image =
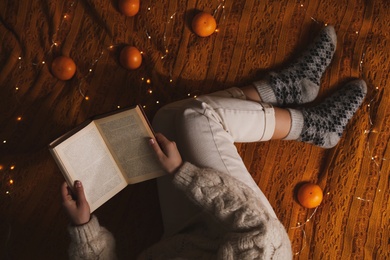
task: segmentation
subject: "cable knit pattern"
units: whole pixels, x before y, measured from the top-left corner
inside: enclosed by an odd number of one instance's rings
[[[239,181],[223,173],[210,169],[203,169],[186,162],[175,175],[173,182],[181,190],[196,204],[203,208],[207,214],[190,223],[182,232],[165,239],[143,252],[139,259],[231,259],[279,259],[284,260],[292,258],[291,245],[287,234],[282,224],[276,219],[269,216],[252,190]],[[96,217],[93,217],[89,223],[80,227],[73,227],[69,229],[73,241],[69,252],[72,259],[113,259],[114,253],[114,244],[111,237],[105,229],[100,227]]]
[[[192,258],[200,255],[204,259],[291,259],[292,257],[290,241],[282,224],[277,219],[271,218],[262,206],[253,191],[244,184],[227,175],[212,169],[201,169],[187,162],[181,168],[175,175],[174,184],[198,205],[204,209],[211,217],[210,221],[215,220],[223,224],[225,231],[216,238],[201,224],[194,224],[190,229],[186,229],[186,234],[179,234],[168,240],[161,242],[143,254],[142,259],[169,259],[177,257]],[[167,252],[168,247],[173,254],[168,257]],[[176,247],[176,251],[171,249]]]
[[[91,220],[87,224],[80,226],[69,226],[68,229],[72,241],[69,248],[69,258],[74,260],[79,259],[103,260],[108,259],[112,260],[116,259],[115,252],[115,242],[113,237],[111,233],[104,228],[100,226],[98,220],[96,216],[92,216]]]

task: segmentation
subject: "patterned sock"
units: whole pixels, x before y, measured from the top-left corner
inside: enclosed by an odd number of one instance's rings
[[[362,103],[367,92],[367,88],[366,83],[362,80],[356,80],[351,82],[323,102],[317,106],[310,108],[304,108],[300,110],[293,109],[289,109],[291,114],[292,122],[290,133],[284,140],[296,140],[313,144],[325,148],[332,148],[338,143],[348,122]]]
[[[322,75],[330,63],[336,48],[337,42],[337,37],[333,26],[326,26],[315,39],[305,52],[287,68],[279,72],[270,72],[265,80],[258,81],[253,83],[260,95],[263,102],[281,106],[289,104],[301,104],[313,101],[317,96]]]

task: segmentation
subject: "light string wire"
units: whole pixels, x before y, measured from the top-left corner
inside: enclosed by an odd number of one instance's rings
[[[214,11],[212,15],[213,15],[216,20],[218,25],[221,25],[226,18],[225,11],[225,0],[219,0],[219,4],[218,5]],[[217,29],[217,33],[219,30],[220,29]]]
[[[302,232],[303,236],[302,238],[303,244],[301,248],[298,252],[294,253],[294,255],[298,255],[301,254],[306,247],[307,245],[306,236],[306,232],[304,228],[303,228],[307,223],[311,221],[312,217],[313,218],[319,207],[320,206],[317,206],[309,217],[310,218],[307,218],[305,222],[301,223],[299,222],[298,221],[297,226],[289,228],[292,229],[300,229]]]
[[[375,87],[375,93],[372,98],[368,102],[368,111],[369,129],[365,130],[363,134],[367,134],[373,133],[378,134],[383,132],[378,131],[374,129],[374,122],[372,118],[372,111],[371,109],[380,91],[378,87]],[[386,158],[380,158],[376,155],[373,155],[374,151],[370,144],[369,137],[367,137],[366,146],[366,152],[371,160],[378,169],[379,167],[378,174],[382,173],[380,172],[381,162],[388,160]],[[298,255],[302,253],[305,248],[307,243],[306,240],[307,235],[304,227],[314,216],[317,211],[318,207],[317,207],[307,220],[302,224],[298,222],[297,226],[289,228],[292,229],[301,229],[303,238],[303,245],[299,251],[293,254]],[[361,77],[364,78],[364,61],[366,54],[365,50],[361,56],[359,64],[359,72]],[[318,24],[322,24],[328,27],[328,23],[321,22],[317,19],[310,15],[310,19],[314,22]],[[364,198],[360,196],[356,196],[355,199],[365,202],[372,202],[372,200]],[[304,4],[298,1],[299,7],[307,13],[307,9]],[[355,31],[355,35],[359,35],[359,31]],[[379,188],[377,192],[382,192]],[[327,191],[327,195],[331,194]]]
[[[64,10],[60,16],[60,20],[59,24],[49,40],[51,42],[48,50],[41,61],[31,61],[31,63],[26,62],[22,54],[18,58],[17,73],[22,74],[24,70],[29,68],[29,63],[39,71],[45,66],[49,66],[48,60],[52,59],[54,54],[54,49],[60,47],[62,43],[62,39],[59,39],[60,33],[72,17],[76,5],[76,1],[72,1],[65,4]],[[77,91],[84,100],[90,100],[90,97],[86,94],[85,85],[87,84],[87,80],[93,75],[93,69],[104,56],[106,52],[105,50],[112,51],[120,45],[112,44],[107,47],[104,46],[98,57],[94,59],[90,63],[86,73],[82,73],[78,70],[76,70],[75,80],[77,80]],[[164,52],[160,59],[166,59],[170,53],[169,46],[170,37],[167,37],[167,33],[170,28],[169,26],[173,26],[173,21],[176,16],[177,12],[172,13],[174,14],[169,15],[165,25],[164,24],[163,43]],[[217,20],[225,19],[225,14],[224,10],[225,6],[225,0],[218,0],[219,4],[213,13]],[[15,165],[10,165],[7,173],[9,181],[7,183],[6,195],[12,195],[11,189],[14,185],[14,181],[12,178],[12,172],[15,168]],[[22,77],[17,77],[19,79],[14,86],[14,90],[16,103],[20,105],[21,103],[18,93],[22,84]],[[147,85],[147,93],[151,95],[153,94],[152,86],[150,78],[142,76],[141,81]],[[150,33],[144,24],[144,28],[147,39],[151,40],[152,38],[151,31]],[[195,98],[199,95],[198,91],[187,93],[187,97],[191,97]],[[20,114],[15,120],[19,122],[23,120],[24,118],[23,114]],[[172,74],[172,67],[169,72],[170,77],[169,82],[173,83]],[[152,10],[155,1],[152,1],[152,4],[147,8],[148,12]],[[7,138],[5,138],[0,142],[4,145],[8,143]],[[0,171],[4,170],[6,167],[0,164]],[[159,104],[160,100],[156,100],[155,103]],[[146,104],[142,106],[146,109]],[[118,104],[117,109],[121,108]],[[144,54],[142,50],[141,52],[142,56]]]
[[[68,5],[68,9],[62,17],[60,24],[51,39],[51,43],[48,55],[52,54],[54,48],[59,46],[61,44],[58,38],[58,34],[64,24],[70,17],[71,10],[76,2],[72,2]],[[84,85],[87,78],[91,75],[93,68],[105,54],[104,50],[100,52],[99,56],[90,63],[90,67],[86,76],[79,79],[78,90],[82,97],[87,100],[89,99],[82,88]],[[177,13],[175,12],[169,16],[165,25],[163,36],[163,46],[164,50],[161,59],[166,59],[169,54],[171,54],[169,50],[169,39],[167,36],[168,29]],[[314,217],[318,209],[318,206],[303,224],[298,222],[297,226],[289,228],[292,229],[301,229],[303,236],[303,245],[300,251],[294,254],[298,255],[306,248],[306,233],[304,228],[309,221]],[[363,133],[368,135],[373,133],[378,134],[382,133],[374,130],[374,123],[371,115],[372,111],[371,109],[377,95],[375,95],[369,100],[368,104],[369,128]],[[388,158],[380,158],[377,156],[373,155],[374,150],[371,147],[371,145],[367,137],[366,148],[366,152],[376,167],[380,167],[382,161],[386,161]],[[218,5],[213,14],[217,21],[225,20],[225,1],[221,0]],[[11,177],[12,170],[15,169],[15,165],[10,165],[8,173],[9,177],[8,186],[11,186],[15,183]],[[363,74],[364,70],[364,60],[367,53],[363,52],[359,66],[360,73]],[[27,63],[23,63],[23,59],[21,55],[18,58],[18,70],[23,71],[23,66],[27,66]],[[32,62],[32,66],[47,65],[44,59],[42,62]],[[314,23],[327,25],[329,24],[320,22],[312,16],[309,17]],[[152,37],[151,33],[145,27],[145,33],[149,41]],[[357,195],[356,199],[367,202],[371,202],[372,200],[363,198]],[[18,81],[15,86],[15,92],[18,92],[21,81]],[[143,76],[142,81],[149,85],[151,84],[150,79],[146,79]],[[112,50],[119,45],[111,45],[106,49]],[[299,7],[306,11],[305,6],[299,2]],[[153,90],[149,88],[147,93],[152,94]],[[7,189],[6,194],[11,195],[10,189]],[[172,83],[172,73],[170,70],[170,79]],[[0,165],[0,171],[5,167]],[[378,88],[375,88],[377,94],[379,93]],[[16,101],[20,104],[18,96]],[[187,94],[190,98],[191,93]],[[4,145],[7,141],[3,140]],[[356,31],[356,35],[360,32]],[[198,97],[194,94],[194,98]],[[150,10],[151,6],[147,9]]]

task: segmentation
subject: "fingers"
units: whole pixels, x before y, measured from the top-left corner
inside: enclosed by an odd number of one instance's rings
[[[163,153],[159,145],[156,141],[157,140],[151,139],[150,138],[149,142],[155,152],[158,156],[159,158],[162,154],[163,156]]]
[[[159,134],[156,134],[156,138],[164,154],[169,157],[171,153],[175,152],[177,150],[176,143],[173,141],[171,141],[162,134],[161,133],[157,133]]]
[[[170,144],[172,142],[162,134],[161,133],[157,133],[156,136],[156,138],[159,144],[163,147],[164,147]]]
[[[70,201],[72,200],[72,196],[71,196],[68,184],[65,182],[64,182],[61,187],[61,192],[62,198],[64,202]]]
[[[71,193],[70,188],[66,182],[62,183],[61,192],[63,200],[63,205],[66,212],[70,218],[71,222],[75,225],[82,225],[88,222],[91,216],[89,204],[86,199],[83,186],[80,181],[75,181],[74,186],[74,193],[77,199],[73,199]]]
[[[150,143],[156,153],[160,159],[165,158],[167,155],[168,157],[171,150],[172,150],[172,146],[176,147],[176,146],[175,142],[171,141],[164,136],[163,134],[157,133],[156,136],[156,142],[154,139],[150,139]]]
[[[86,202],[86,199],[83,186],[81,182],[81,181],[76,180],[74,184],[74,188],[76,197],[77,197],[77,201],[80,203],[82,203]]]
[[[180,154],[178,150],[175,142],[171,141],[161,134],[156,134],[157,143],[154,139],[150,139],[150,143],[157,155],[158,159],[160,162],[163,168],[169,173],[173,173],[179,168],[182,163],[181,155]]]

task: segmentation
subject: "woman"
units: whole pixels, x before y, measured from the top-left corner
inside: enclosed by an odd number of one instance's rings
[[[290,242],[287,234],[268,201],[251,177],[237,151],[234,142],[255,142],[276,139],[295,140],[309,143],[325,148],[332,148],[338,143],[347,124],[363,101],[367,90],[363,80],[354,80],[320,104],[310,108],[283,108],[290,105],[299,105],[313,101],[317,96],[322,75],[330,63],[336,48],[336,35],[333,27],[327,25],[302,55],[287,68],[277,72],[270,72],[266,78],[242,89],[232,88],[194,99],[183,100],[163,107],[156,115],[153,122],[154,129],[159,133],[150,143],[163,167],[170,174],[158,179],[159,195],[165,232],[164,239],[141,254],[140,259],[291,259],[292,255]],[[81,183],[75,182],[76,200],[72,198],[66,183],[61,187],[65,209],[70,216],[73,225],[69,227],[72,240],[69,252],[71,259],[115,259],[114,239],[108,231],[99,225],[96,215],[91,217]]]

